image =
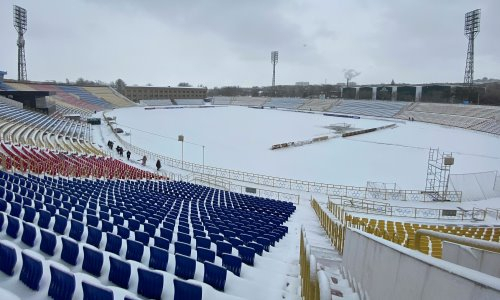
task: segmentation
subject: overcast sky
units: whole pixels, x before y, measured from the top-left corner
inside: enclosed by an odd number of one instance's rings
[[[0,5],[0,69],[8,72],[7,78],[17,78],[17,34],[12,24],[12,11],[14,3],[28,10],[28,30],[25,36],[28,79],[38,81],[52,80],[63,81],[67,78],[72,81],[80,77],[108,82],[121,77],[127,84],[167,86],[185,82],[195,85],[201,84],[209,87],[233,85],[246,86],[271,85],[272,69],[269,53],[273,50],[279,50],[276,84],[293,84],[298,81],[307,81],[312,84],[344,82],[343,70],[352,68],[362,73],[353,80],[361,84],[398,82],[417,83],[440,82],[462,82],[466,58],[467,40],[463,33],[464,13],[477,8],[482,8],[481,31],[475,43],[475,78],[489,77],[500,78],[500,0],[392,0],[382,1],[360,0],[157,0],[1,0]]]

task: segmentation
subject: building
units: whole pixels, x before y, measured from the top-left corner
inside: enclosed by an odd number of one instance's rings
[[[137,102],[140,100],[153,99],[203,99],[207,97],[207,87],[200,88],[196,87],[163,87],[141,86],[127,86],[125,89],[125,96],[131,100]]]

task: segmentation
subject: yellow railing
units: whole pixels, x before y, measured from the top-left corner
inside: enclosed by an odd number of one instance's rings
[[[416,230],[415,239],[415,249],[423,253],[428,254],[422,246],[421,241],[422,237],[427,236],[430,238],[432,237],[440,240],[441,241],[446,241],[475,248],[495,252],[500,254],[500,243],[481,240],[450,234],[423,229]]]
[[[301,229],[300,244],[300,252],[299,259],[301,283],[301,293],[302,299],[309,300],[331,299],[331,290],[321,289],[321,286],[329,286],[327,277],[323,270],[318,269],[315,256],[311,252],[311,248],[307,241],[306,234],[303,228]],[[320,281],[328,283],[320,285]]]
[[[316,200],[312,198],[311,205],[315,211],[320,221],[320,223],[325,230],[332,243],[342,256],[344,245],[345,229],[345,225],[341,222],[333,219],[329,216],[327,212],[324,211]]]

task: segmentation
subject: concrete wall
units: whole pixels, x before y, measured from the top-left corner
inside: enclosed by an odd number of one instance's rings
[[[491,275],[500,278],[500,254],[498,253],[476,249],[470,247],[448,242],[443,242],[443,260],[456,264]]]
[[[355,229],[347,229],[346,233],[343,258],[343,264],[346,275],[350,282],[357,286],[359,294],[365,299],[375,300],[380,299],[462,299],[500,299],[500,279],[489,275],[425,255]]]

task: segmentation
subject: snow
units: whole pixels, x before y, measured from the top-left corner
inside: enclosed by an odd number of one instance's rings
[[[416,122],[398,122],[396,128],[383,130],[347,138],[337,138],[300,147],[271,151],[270,147],[274,144],[313,138],[333,133],[326,126],[337,123],[348,123],[357,128],[364,129],[388,125],[395,121],[368,118],[352,119],[333,117],[320,114],[230,106],[226,107],[206,107],[200,108],[187,108],[171,110],[145,110],[139,107],[112,110],[106,115],[117,118],[117,125],[133,135],[122,137],[133,144],[159,154],[178,159],[182,158],[182,144],[176,140],[178,135],[184,134],[184,160],[203,164],[203,145],[205,165],[267,175],[326,183],[360,186],[365,186],[367,181],[397,183],[401,189],[424,189],[427,166],[428,151],[430,147],[453,153],[455,157],[455,164],[452,168],[452,173],[467,173],[500,170],[500,137],[466,130]]]

